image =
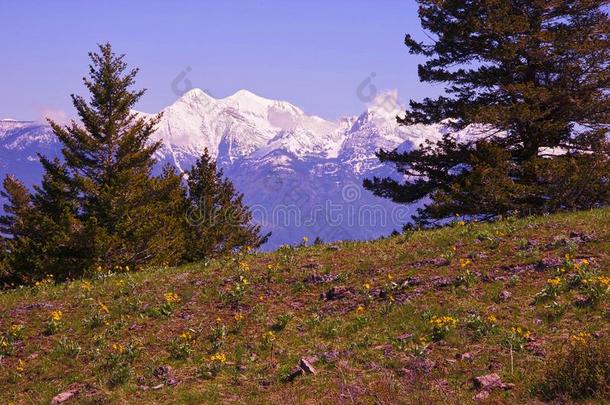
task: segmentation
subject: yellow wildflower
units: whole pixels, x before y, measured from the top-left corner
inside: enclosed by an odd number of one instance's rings
[[[190,332],[188,331],[184,331],[180,336],[180,338],[186,341],[190,341],[192,340],[192,336]]]
[[[118,353],[121,354],[125,351],[125,349],[123,345],[119,343],[115,343],[112,345],[112,349]]]
[[[369,282],[365,282],[363,285],[363,286],[366,290],[370,290],[371,288],[371,284]]]
[[[463,268],[471,264],[471,260],[470,259],[466,259],[462,258],[460,260],[460,266]]]
[[[61,320],[63,315],[62,311],[58,310],[55,310],[51,312],[50,316],[53,321],[59,321]]]
[[[586,332],[581,332],[579,333],[571,336],[570,340],[573,345],[583,345],[587,343],[591,338],[591,334],[590,334]]]
[[[559,287],[561,284],[561,280],[559,277],[555,277],[555,278],[548,279],[547,282],[550,286],[555,287]]]
[[[23,360],[19,359],[17,364],[15,368],[15,370],[19,373],[23,373],[25,369],[25,363]]]
[[[359,305],[356,309],[356,312],[359,314],[363,314],[365,312],[365,308],[363,306]]]
[[[179,302],[180,300],[179,296],[176,293],[172,292],[168,292],[164,294],[164,299],[165,297],[166,302],[170,304]]]
[[[226,355],[223,353],[216,353],[210,357],[210,361],[213,362],[218,362],[222,364],[224,364],[226,361]]]
[[[244,319],[244,315],[240,312],[241,313],[237,313],[234,315],[234,319],[237,321],[240,321]]]
[[[457,326],[458,322],[459,321],[455,318],[450,316],[433,316],[430,321],[430,322],[433,327],[442,328],[453,327]]]
[[[84,281],[81,286],[82,290],[87,291],[85,292],[90,292],[92,290],[92,286],[90,282],[86,281]]]
[[[109,310],[107,306],[103,303],[100,301],[99,300],[98,304],[102,311],[108,314],[109,314]]]
[[[488,322],[494,324],[497,322],[497,318],[493,315],[489,315],[487,318]]]

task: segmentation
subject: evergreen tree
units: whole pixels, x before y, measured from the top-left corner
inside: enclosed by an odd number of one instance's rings
[[[411,101],[409,111],[397,120],[403,125],[445,122],[451,130],[439,143],[428,143],[410,152],[378,151],[379,160],[393,164],[406,179],[402,183],[389,178],[374,178],[363,183],[377,195],[390,198],[397,202],[410,203],[429,196],[431,201],[417,216],[418,221],[424,224],[457,214],[490,218],[510,212],[530,214],[566,209],[582,209],[607,204],[610,184],[608,180],[610,147],[607,138],[610,120],[610,20],[603,8],[610,3],[606,0],[506,0],[418,0],[421,23],[433,41],[429,44],[419,42],[407,34],[405,42],[411,53],[425,56],[428,60],[418,68],[421,81],[446,84],[446,94],[435,99],[427,98],[421,102]],[[468,127],[479,130],[476,139],[468,142],[456,142],[455,132]]]
[[[31,202],[30,195],[26,187],[17,179],[13,176],[7,175],[3,181],[3,188],[0,192],[0,196],[5,200],[3,207],[4,215],[0,216],[0,286],[12,285],[20,282],[19,278],[13,270],[12,262],[13,254],[16,248],[15,242],[27,236],[25,221],[31,211]]]
[[[179,180],[170,181],[169,177],[178,175],[167,173],[159,179],[152,177],[152,170],[155,163],[154,155],[160,147],[160,142],[154,142],[150,139],[161,116],[145,118],[132,111],[134,107],[146,90],[131,90],[138,69],[128,70],[123,55],[115,55],[109,43],[99,46],[99,53],[89,53],[92,63],[89,68],[89,77],[82,80],[92,96],[88,102],[81,96],[72,95],[72,100],[82,124],[73,123],[64,127],[49,121],[56,135],[63,145],[62,152],[68,171],[67,176],[55,167],[47,167],[47,174],[54,179],[66,179],[77,192],[79,207],[78,213],[83,229],[81,245],[90,253],[81,261],[84,268],[100,266],[104,268],[129,267],[133,268],[146,263],[160,263],[175,264],[180,260],[182,253],[182,231],[176,226],[180,213],[170,212],[164,198],[168,196],[167,186],[180,187]]]
[[[137,69],[127,71],[124,55],[116,56],[108,43],[99,47],[100,53],[90,53],[91,62],[88,78],[83,80],[92,95],[88,103],[82,96],[71,96],[82,125],[75,122],[63,127],[49,120],[55,134],[62,144],[63,161],[40,158],[44,171],[43,181],[30,195],[23,185],[11,177],[5,180],[3,196],[8,199],[5,216],[0,219],[0,232],[5,234],[4,242],[11,271],[23,282],[30,282],[50,274],[59,279],[79,277],[94,269],[132,269],[145,264],[176,264],[183,260],[186,243],[184,212],[186,198],[181,176],[167,167],[159,177],[153,176],[154,156],[161,143],[149,140],[161,115],[148,119],[131,111],[145,90],[131,91]]]
[[[189,238],[189,260],[198,260],[218,256],[242,248],[255,248],[265,242],[269,235],[260,237],[260,226],[252,224],[252,215],[243,202],[243,195],[236,192],[232,182],[223,176],[222,170],[217,170],[216,163],[208,153],[207,148],[204,153],[197,161],[187,174],[188,194],[189,204],[188,208]]]

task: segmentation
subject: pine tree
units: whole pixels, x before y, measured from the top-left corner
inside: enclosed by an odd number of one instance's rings
[[[15,245],[16,240],[26,237],[26,226],[25,221],[31,211],[31,200],[29,192],[25,186],[17,179],[13,176],[7,175],[3,181],[3,188],[0,192],[0,196],[5,200],[3,207],[4,215],[0,216],[0,286],[19,284],[21,280],[13,269],[12,262]]]
[[[439,143],[428,143],[410,152],[378,151],[381,162],[393,163],[406,180],[401,183],[389,178],[366,180],[363,184],[377,195],[390,198],[397,202],[410,203],[429,196],[431,201],[418,215],[417,219],[424,224],[456,214],[490,218],[510,212],[525,214],[594,207],[609,203],[608,158],[610,151],[607,138],[610,123],[610,20],[603,8],[610,3],[606,0],[506,0],[418,0],[420,20],[433,43],[420,43],[407,34],[405,42],[411,53],[425,56],[428,60],[419,67],[419,77],[423,82],[445,83],[446,94],[435,99],[427,98],[421,102],[411,101],[409,111],[397,120],[403,125],[445,122],[451,130]],[[455,132],[474,124],[480,124],[477,139],[469,142],[456,142]]]
[[[49,120],[55,134],[62,144],[62,161],[39,157],[44,170],[43,182],[30,195],[22,184],[12,178],[5,179],[6,216],[0,219],[10,270],[23,284],[52,274],[58,280],[83,276],[95,269],[132,269],[145,264],[177,264],[184,259],[186,243],[184,214],[186,198],[181,176],[167,167],[159,177],[153,177],[154,155],[161,145],[150,138],[161,115],[148,119],[131,111],[144,92],[131,90],[138,69],[127,71],[124,55],[116,56],[108,43],[99,47],[100,53],[90,53],[89,77],[83,79],[92,96],[88,103],[82,96],[71,96],[82,125],[75,122],[63,127]]]
[[[243,248],[255,248],[265,242],[269,235],[260,237],[260,226],[252,224],[252,214],[243,202],[243,195],[236,192],[234,186],[223,174],[223,170],[217,170],[215,162],[206,150],[193,166],[187,174],[188,193],[189,205],[188,209],[189,239],[189,260],[198,260],[217,256]]]
[[[73,122],[65,128],[49,120],[55,134],[63,145],[62,152],[68,173],[64,173],[57,167],[47,167],[47,175],[56,180],[65,180],[77,191],[78,213],[82,226],[78,231],[82,240],[81,245],[90,253],[81,260],[83,267],[123,268],[134,267],[149,263],[161,263],[174,264],[180,261],[182,254],[183,229],[175,226],[181,212],[168,212],[168,206],[163,200],[169,193],[167,186],[180,187],[179,180],[171,181],[169,172],[157,179],[151,175],[155,162],[154,155],[160,147],[160,142],[152,142],[151,137],[160,119],[160,114],[152,118],[145,118],[131,110],[143,95],[146,90],[131,90],[139,69],[128,70],[123,55],[115,55],[110,44],[99,45],[99,53],[90,53],[91,63],[88,76],[82,80],[92,96],[88,102],[82,96],[72,95],[72,100],[82,125]]]

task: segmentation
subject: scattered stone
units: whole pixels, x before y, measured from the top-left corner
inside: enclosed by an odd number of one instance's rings
[[[334,245],[329,245],[328,247],[327,245],[327,250],[334,251],[336,251],[340,250],[340,246]]]
[[[171,366],[163,365],[161,365],[153,370],[153,375],[158,378],[165,378],[171,374],[173,370],[172,370]]]
[[[435,277],[431,279],[432,283],[432,285],[436,288],[442,288],[446,287],[451,286],[454,284],[453,279],[449,277]]]
[[[499,295],[499,299],[502,301],[506,301],[510,299],[512,296],[512,295],[509,291],[505,290],[503,290]]]
[[[594,241],[596,239],[596,235],[594,233],[590,233],[588,234],[583,232],[571,231],[569,235],[569,238],[573,241],[577,243],[582,243]]]
[[[410,339],[410,337],[411,339],[413,335],[414,334],[406,332],[408,333],[404,333],[396,337],[396,339],[401,341]]]
[[[162,365],[153,370],[153,375],[158,378],[164,380],[167,385],[176,385],[178,382],[175,378],[173,374],[173,369],[170,367],[172,366]]]
[[[431,265],[432,266],[440,267],[450,265],[451,261],[447,259],[442,257],[439,257],[431,259],[426,259],[418,262],[414,264],[415,267],[419,267]]]
[[[544,357],[546,356],[546,352],[542,345],[540,343],[536,342],[529,342],[524,346],[526,350],[530,351],[533,354],[539,357]]]
[[[421,284],[421,280],[419,277],[413,276],[411,277],[407,277],[401,284],[401,288],[406,288],[412,286],[417,286]]]
[[[514,386],[514,384],[503,383],[499,375],[495,373],[485,375],[473,378],[474,388],[480,390],[486,391],[490,391],[496,389],[512,389]]]
[[[573,304],[574,305],[578,307],[586,307],[590,305],[591,304],[591,300],[587,297],[581,295],[577,295],[572,302]]]
[[[350,295],[354,292],[353,288],[350,288],[342,286],[335,286],[330,289],[326,292],[321,294],[321,299],[328,301],[336,300],[344,298]]]
[[[84,402],[99,403],[105,402],[106,399],[104,393],[95,387],[88,384],[74,383],[67,387],[67,390],[55,396],[51,399],[51,405],[55,405],[70,401],[78,397],[85,399]]]
[[[285,381],[289,382],[306,373],[315,375],[317,373],[315,369],[312,365],[312,359],[301,358],[298,365],[292,369],[289,375],[285,377]]]
[[[461,354],[457,354],[456,357],[460,360],[468,362],[471,362],[474,358],[473,354],[469,352],[468,352]]]
[[[313,363],[312,359],[303,358],[299,361],[299,366],[307,373],[316,375],[317,373],[315,369],[312,365],[311,363]]]
[[[339,357],[339,352],[334,350],[332,350],[322,354],[322,356],[323,360],[327,363],[332,363],[336,361]]]
[[[430,359],[417,357],[412,357],[408,362],[405,369],[418,373],[428,374],[433,370],[436,365],[434,361]]]
[[[338,277],[337,275],[329,274],[322,275],[316,274],[311,274],[303,279],[303,282],[309,284],[319,284],[332,282],[337,281]]]
[[[501,269],[507,272],[514,274],[519,274],[523,273],[527,271],[532,271],[536,269],[536,266],[532,264],[529,264],[525,265],[520,265],[506,266],[502,266]]]
[[[481,401],[486,399],[488,398],[490,394],[489,391],[479,391],[473,398],[473,400],[477,401]]]
[[[74,387],[53,397],[51,401],[51,405],[59,404],[63,403],[69,400],[78,395],[80,391],[80,387]]]
[[[555,269],[561,266],[562,266],[563,263],[561,259],[554,257],[547,257],[549,258],[544,258],[537,263],[536,266],[536,270],[540,271],[544,271],[550,269]]]

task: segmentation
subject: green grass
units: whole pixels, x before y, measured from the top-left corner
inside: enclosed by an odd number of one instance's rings
[[[413,233],[370,242],[337,243],[338,250],[322,245],[285,249],[273,253],[253,254],[175,268],[158,268],[136,273],[98,275],[95,279],[55,285],[50,283],[0,293],[0,331],[9,343],[0,361],[0,403],[46,403],[73,384],[83,387],[75,400],[80,403],[359,403],[471,403],[475,394],[471,378],[496,371],[513,389],[492,391],[488,400],[497,403],[524,403],[540,399],[539,390],[551,359],[570,345],[572,335],[585,331],[603,341],[609,339],[609,299],[604,292],[586,305],[575,305],[574,299],[590,293],[583,284],[567,285],[577,271],[564,263],[566,254],[578,261],[587,258],[586,277],[610,276],[610,209],[451,227]],[[317,375],[305,374],[287,383],[286,377],[302,358],[314,356]],[[558,258],[568,270],[527,268],[517,276],[509,268],[537,263],[543,258]],[[448,315],[459,321],[434,342],[431,319]],[[561,290],[555,299],[534,299],[556,275],[561,278]],[[346,297],[325,302],[320,295],[336,285],[350,289]],[[334,276],[335,281],[311,283],[306,280],[312,274]],[[595,234],[593,241],[569,241],[570,233]],[[61,311],[61,318],[53,328],[49,327],[52,311]],[[449,265],[430,264],[428,259],[451,258]],[[159,366],[171,366],[171,376],[157,375]],[[19,335],[11,337],[12,325],[24,325]],[[168,291],[179,296],[175,303],[166,301]],[[597,392],[588,401],[605,402]],[[500,300],[501,291],[510,291],[510,299]],[[463,353],[471,353],[471,360],[462,360]],[[438,287],[446,277],[452,284]],[[545,354],[536,353],[532,346],[539,346]]]

